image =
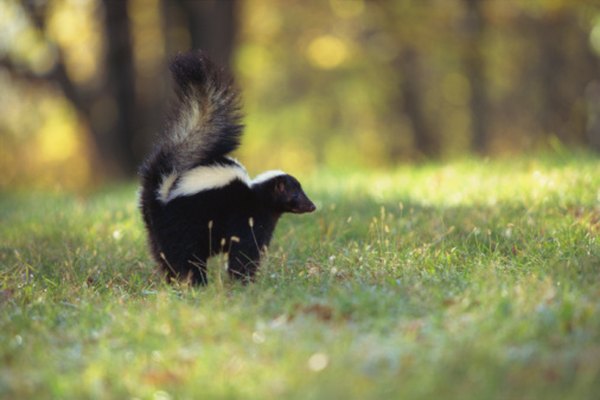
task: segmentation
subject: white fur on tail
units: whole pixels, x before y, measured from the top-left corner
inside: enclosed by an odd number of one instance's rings
[[[163,203],[167,203],[169,195],[173,185],[179,176],[173,172],[168,175],[162,176],[162,181],[157,191],[157,199]]]

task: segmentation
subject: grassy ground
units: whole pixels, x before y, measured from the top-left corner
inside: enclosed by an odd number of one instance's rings
[[[112,188],[86,197],[45,193],[4,193],[0,197],[0,398],[218,398],[355,399],[376,398],[513,399],[593,399],[600,393],[600,160],[588,155],[560,156],[512,161],[462,161],[443,166],[403,167],[391,173],[337,173],[329,170],[306,180],[306,189],[321,209],[311,216],[286,216],[281,222],[257,283],[244,287],[228,281],[220,259],[212,262],[210,286],[199,289],[165,286],[149,258],[136,205],[135,185]]]

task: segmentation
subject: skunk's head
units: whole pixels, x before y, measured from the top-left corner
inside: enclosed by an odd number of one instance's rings
[[[277,170],[272,172],[268,172],[257,177],[252,183],[253,188],[259,193],[265,202],[277,212],[306,213],[315,211],[316,207],[304,192],[298,180],[292,176]]]

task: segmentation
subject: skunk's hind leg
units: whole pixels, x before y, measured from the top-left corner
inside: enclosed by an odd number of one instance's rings
[[[167,282],[176,281],[184,283],[189,283],[193,285],[207,285],[206,261],[207,257],[200,257],[192,254],[192,259],[175,259],[171,258],[168,260],[165,258],[163,253],[160,253],[162,271],[163,270],[166,274]]]
[[[240,280],[244,283],[248,283],[253,281],[260,262],[260,253],[255,243],[248,241],[246,246],[242,243],[237,244],[230,249],[228,257],[228,272],[231,277],[235,279]]]
[[[188,260],[189,269],[186,276],[183,276],[183,281],[188,281],[193,285],[205,285],[208,283],[206,266],[207,266],[206,258],[202,259],[198,257],[194,256],[192,260]]]

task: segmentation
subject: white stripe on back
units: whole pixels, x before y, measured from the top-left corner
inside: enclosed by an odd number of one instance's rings
[[[181,175],[175,187],[171,191],[171,186],[177,177],[172,174],[164,177],[158,193],[158,199],[164,203],[166,203],[180,196],[190,196],[203,191],[224,187],[236,179],[240,180],[249,186],[250,180],[246,171],[241,165],[226,165],[217,164],[208,166],[200,166],[187,171]]]
[[[278,176],[287,175],[286,173],[280,170],[271,170],[262,173],[257,176],[252,180],[251,185],[254,185],[262,183],[271,179]]]
[[[238,179],[247,185],[251,186],[265,182],[278,176],[286,175],[286,173],[280,170],[272,170],[261,173],[251,181],[244,167],[237,160],[230,158],[236,164],[232,165],[226,165],[218,164],[207,166],[199,166],[179,175],[174,172],[164,176],[162,182],[157,191],[157,199],[163,203],[166,203],[180,196],[190,196],[203,191],[220,188],[229,184],[236,179]]]

